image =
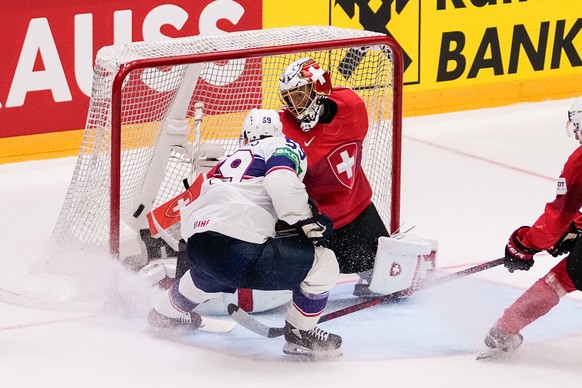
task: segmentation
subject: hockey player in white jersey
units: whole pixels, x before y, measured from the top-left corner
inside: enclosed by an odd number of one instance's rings
[[[148,317],[149,324],[156,329],[184,328],[192,331],[200,327],[201,317],[194,310],[197,306],[224,293],[233,293],[239,288],[262,290],[292,290],[292,299],[286,312],[284,353],[317,356],[341,355],[341,337],[321,330],[316,325],[339,274],[339,267],[334,252],[318,245],[331,236],[333,226],[330,218],[318,211],[315,202],[309,201],[302,179],[307,168],[305,153],[298,144],[282,136],[282,126],[277,112],[272,110],[252,109],[243,123],[241,135],[241,147],[217,165],[215,172],[202,186],[200,196],[181,210],[181,234],[187,245],[190,270],[177,280],[156,304]],[[275,225],[278,219],[296,227],[298,235],[275,239]]]

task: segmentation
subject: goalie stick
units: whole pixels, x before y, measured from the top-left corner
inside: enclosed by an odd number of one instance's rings
[[[130,225],[133,229],[138,230],[147,227],[146,214],[150,212],[157,198],[165,178],[166,170],[172,154],[177,149],[183,149],[188,141],[191,132],[187,116],[189,107],[195,86],[203,68],[202,64],[192,64],[187,66],[179,87],[176,92],[174,101],[163,124],[162,130],[158,140],[146,175],[143,180],[139,195],[135,198],[136,203],[132,205],[135,210]],[[199,130],[203,115],[203,104],[199,102],[195,103],[194,119],[194,131]],[[193,147],[193,152],[199,152],[196,143]],[[195,132],[195,139],[199,138]]]
[[[270,327],[262,323],[236,305],[231,303],[227,308],[229,315],[242,326],[262,336],[270,338],[278,337],[284,334],[284,328],[280,327]],[[391,294],[374,297],[362,302],[321,316],[318,323],[322,323],[349,314],[371,307],[397,299],[403,295],[406,290]],[[499,258],[494,260],[482,263],[457,272],[446,275],[433,280],[427,281],[415,290],[421,290],[429,288],[494,267],[500,265],[504,262],[504,258]]]

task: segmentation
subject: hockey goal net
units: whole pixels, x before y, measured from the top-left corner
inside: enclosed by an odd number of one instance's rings
[[[302,57],[311,57],[330,73],[333,87],[350,87],[362,97],[368,107],[369,131],[364,144],[363,165],[373,188],[373,200],[388,228],[394,231],[399,225],[399,211],[402,74],[401,51],[397,43],[385,35],[371,32],[331,27],[292,27],[191,37],[157,42],[142,42],[104,47],[98,53],[95,64],[92,92],[84,137],[73,176],[47,251],[36,267],[51,272],[74,272],[86,256],[148,260],[142,234],[147,228],[146,213],[184,191],[184,180],[194,178],[206,159],[214,159],[237,148],[242,120],[251,108],[281,108],[278,93],[278,77],[290,63]],[[199,104],[203,103],[203,121],[197,112]]]

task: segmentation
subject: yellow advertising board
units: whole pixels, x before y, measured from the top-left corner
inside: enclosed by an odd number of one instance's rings
[[[279,15],[301,14],[308,24],[331,24],[339,27],[360,28],[389,34],[400,43],[405,54],[404,91],[404,115],[416,115],[504,105],[518,102],[565,98],[582,94],[582,2],[578,0],[358,0],[298,1],[292,6],[276,0],[265,0],[264,28],[280,26],[288,20]],[[293,25],[302,18],[294,18]]]

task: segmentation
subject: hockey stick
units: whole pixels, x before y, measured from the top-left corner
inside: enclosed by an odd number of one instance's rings
[[[270,327],[262,323],[236,305],[231,303],[227,308],[229,315],[242,326],[262,336],[270,338],[278,337],[284,334],[284,328],[280,327]],[[318,323],[324,322],[346,315],[368,308],[397,299],[405,295],[404,293],[409,290],[405,290],[391,294],[374,297],[366,300],[362,302],[321,316]],[[427,281],[414,291],[430,288],[463,277],[500,265],[504,262],[504,257],[490,261],[485,262],[451,274],[443,276],[433,280]]]
[[[165,173],[173,151],[177,148],[184,148],[191,132],[187,116],[190,103],[197,81],[203,68],[202,64],[192,64],[187,66],[180,85],[176,92],[175,98],[166,118],[152,156],[146,176],[143,180],[139,195],[135,199],[132,208],[136,209],[133,214],[133,218],[129,224],[132,229],[137,231],[148,227],[146,216],[152,209],[164,180]],[[199,106],[197,102],[194,114],[195,126],[201,122],[203,114],[203,105]]]

